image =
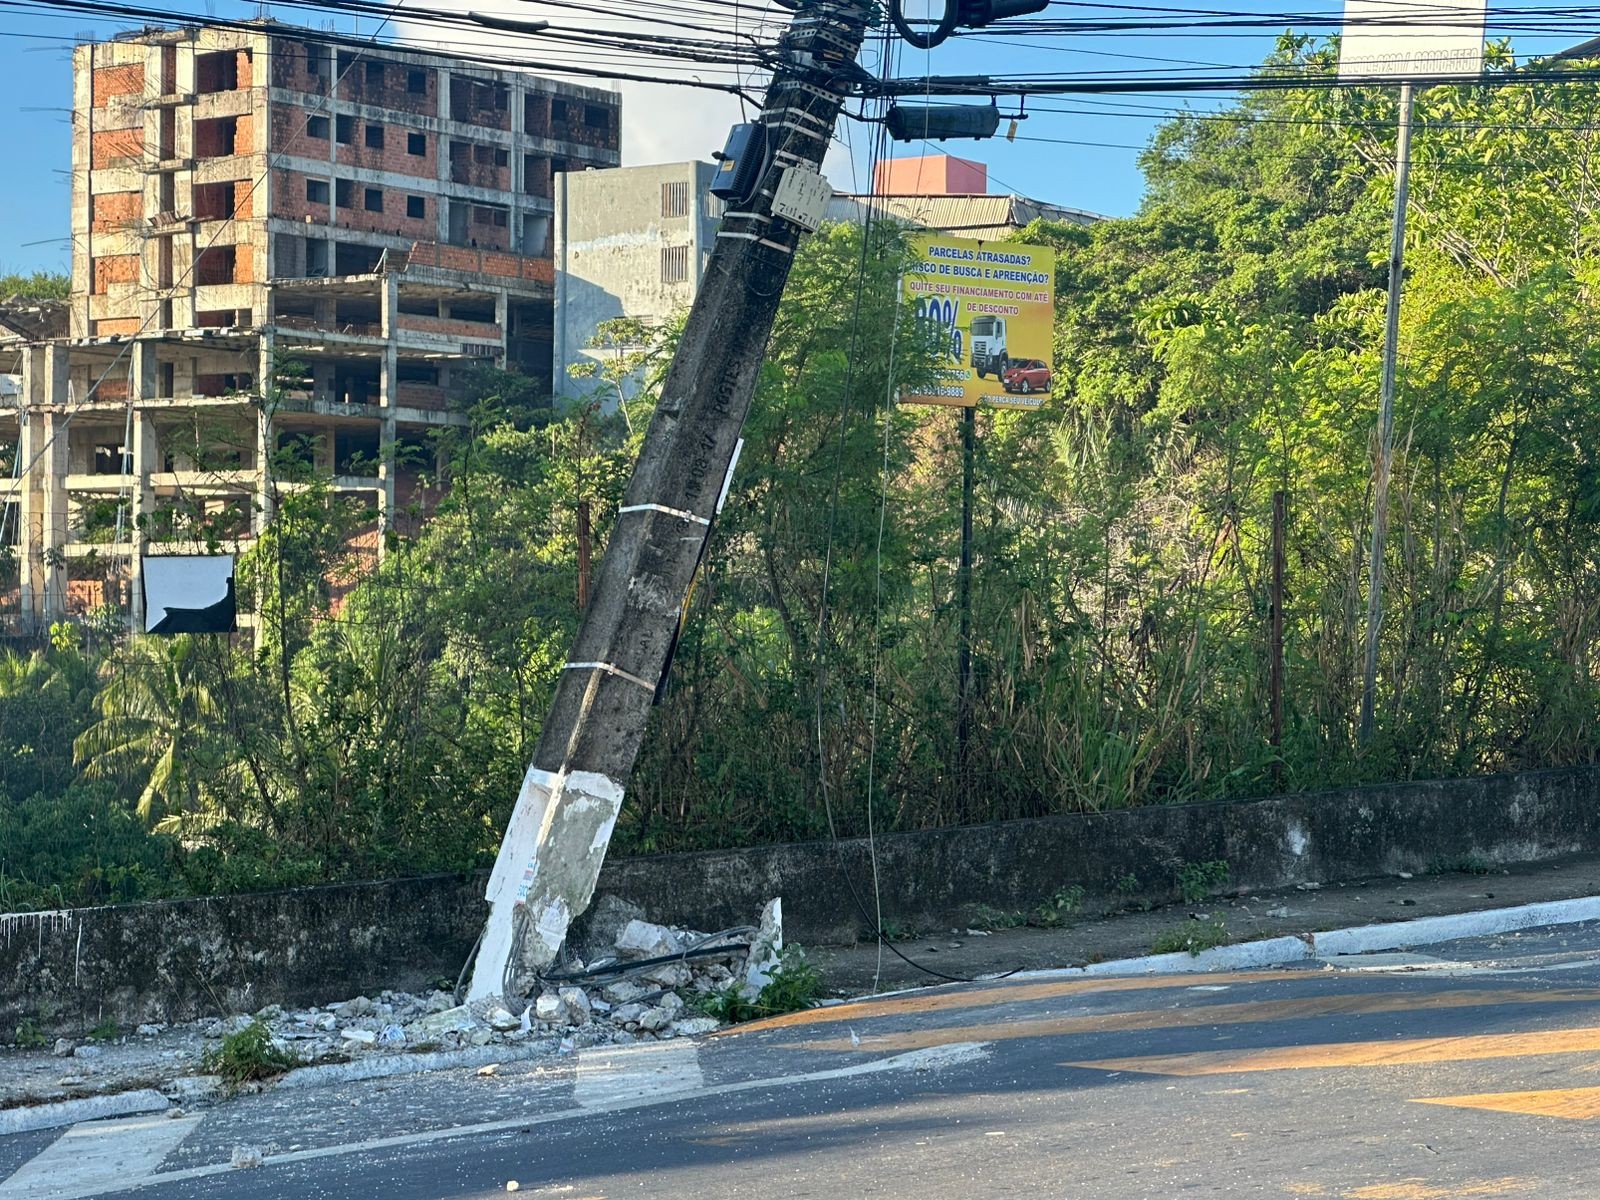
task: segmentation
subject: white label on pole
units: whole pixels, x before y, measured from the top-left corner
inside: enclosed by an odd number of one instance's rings
[[[1340,51],[1339,77],[1343,82],[1372,79],[1423,79],[1477,77],[1483,69],[1486,0],[1444,0],[1438,3],[1417,3],[1404,0],[1346,0]]]
[[[793,222],[808,231],[815,231],[819,226],[832,194],[832,186],[813,169],[795,166],[785,169],[776,190],[772,205],[773,214]]]

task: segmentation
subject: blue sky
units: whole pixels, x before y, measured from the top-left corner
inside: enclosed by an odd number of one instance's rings
[[[68,268],[70,46],[76,40],[108,36],[131,23],[97,21],[75,13],[8,11],[0,37],[8,66],[0,149],[11,170],[0,192],[0,272]],[[1158,94],[1123,97],[1060,97],[1036,103],[1020,134],[1070,143],[951,141],[939,148],[989,164],[991,191],[1012,191],[1113,216],[1135,212],[1143,191],[1136,157],[1159,121],[1181,107],[1210,108],[1224,99]],[[1237,71],[1258,63],[1271,49],[1275,34],[1264,31],[1123,31],[1043,39],[1001,35],[980,39],[954,39],[932,52],[900,51],[897,75],[1061,72],[1142,75],[1199,70]],[[632,163],[710,157],[740,113],[738,102],[718,93],[650,84],[624,85],[624,161]],[[852,122],[841,127],[839,150],[829,160],[829,175],[840,189],[864,188],[868,129]],[[1519,54],[1547,53],[1600,34],[1600,18],[1574,21],[1556,35],[1513,33]],[[1320,2],[1298,7],[1275,0],[1234,0],[1214,8],[1267,15],[1290,11],[1333,14],[1339,6]],[[499,8],[527,20],[539,4],[521,0],[417,0],[428,7]],[[442,49],[439,30],[408,22],[402,14],[384,33]],[[1044,16],[1054,19],[1131,15],[1128,9],[1097,9],[1088,4],[1054,5]],[[208,7],[221,15],[250,16],[257,8],[218,0]],[[304,20],[304,10],[267,11],[288,23]],[[506,35],[485,35],[477,48],[505,47]],[[929,152],[925,145],[895,146],[897,156]],[[572,23],[573,12],[548,10],[550,19]],[[338,18],[341,33],[356,30],[347,17]],[[1206,0],[1186,0],[1188,9],[1208,8]],[[197,4],[192,19],[203,20],[208,6]],[[357,31],[369,35],[375,26],[368,21]],[[877,71],[871,52],[863,65]],[[181,0],[171,12],[190,8]]]

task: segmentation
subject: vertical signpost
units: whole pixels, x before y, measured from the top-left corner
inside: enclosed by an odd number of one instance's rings
[[[927,234],[911,239],[915,260],[904,276],[905,294],[913,301],[916,320],[935,329],[944,352],[937,381],[924,392],[902,394],[901,402],[962,408],[962,513],[957,585],[958,618],[956,739],[958,772],[964,778],[968,770],[971,702],[971,581],[972,508],[977,406],[1022,409],[1039,409],[1053,388],[1053,357],[1055,248]]]
[[[1391,0],[1347,0],[1338,71],[1341,83],[1364,84],[1398,81],[1400,88],[1394,200],[1374,482],[1365,653],[1358,744],[1369,744],[1374,724],[1379,633],[1382,620],[1383,563],[1393,442],[1393,409],[1406,216],[1407,212],[1414,84],[1478,77],[1482,70],[1486,0],[1464,0],[1413,6],[1408,12]]]

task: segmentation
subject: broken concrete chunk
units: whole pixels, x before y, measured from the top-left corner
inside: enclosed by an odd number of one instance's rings
[[[583,989],[571,986],[559,988],[558,996],[562,1009],[562,1014],[567,1023],[579,1026],[586,1025],[591,1018],[591,1007],[587,995]]]
[[[646,1011],[646,1006],[636,1002],[625,1004],[616,1009],[613,1015],[614,1022],[621,1024],[629,1024],[638,1022]]]
[[[765,907],[762,913],[759,929],[750,951],[740,989],[747,999],[755,999],[770,980],[777,969],[783,947],[781,898],[774,898]]]
[[[563,1005],[559,995],[552,993],[545,993],[538,997],[534,1005],[534,1017],[541,1022],[554,1023],[561,1021],[563,1014]]]
[[[638,1023],[641,1029],[651,1032],[656,1032],[666,1028],[673,1023],[673,1011],[658,1006],[646,1009],[638,1019]]]
[[[674,988],[687,986],[693,977],[691,969],[685,962],[669,962],[655,967],[644,974],[641,978],[662,988]]]
[[[143,1037],[150,1037],[157,1036],[166,1030],[167,1026],[163,1023],[145,1023],[139,1024],[136,1028],[136,1035]]]
[[[346,1041],[365,1047],[374,1045],[377,1040],[377,1034],[370,1030],[347,1028],[342,1033],[342,1038]]]
[[[382,1046],[389,1047],[399,1047],[404,1045],[406,1041],[406,1035],[404,1029],[396,1024],[388,1024],[377,1034],[377,1043]]]
[[[332,1010],[336,1016],[342,1019],[349,1019],[370,1014],[374,1011],[374,1004],[370,999],[364,996],[360,996],[335,1006]]]
[[[625,959],[642,959],[682,953],[684,946],[676,933],[666,927],[633,918],[616,938],[615,947],[619,955]]]
[[[76,1046],[72,1052],[72,1056],[80,1059],[97,1057],[101,1055],[102,1051],[100,1047],[86,1044]]]
[[[685,1037],[700,1036],[707,1034],[717,1029],[720,1023],[714,1018],[706,1016],[695,1016],[674,1021],[671,1028],[676,1035]]]
[[[465,1033],[475,1029],[476,1019],[466,1006],[459,1006],[420,1018],[407,1029],[408,1036],[417,1041],[429,1041],[450,1033]]]
[[[54,1044],[53,1053],[55,1057],[69,1057],[73,1056],[76,1044],[72,1040],[65,1038],[58,1038]]]
[[[501,1032],[508,1032],[518,1027],[520,1023],[519,1017],[503,1007],[494,1006],[485,1015],[485,1019],[494,1030]]]
[[[636,905],[611,895],[601,897],[591,908],[587,924],[589,944],[594,947],[613,947],[628,924],[637,920],[642,922],[645,915],[644,910]]]
[[[629,1004],[646,994],[647,989],[629,980],[620,980],[605,987],[602,993],[605,999],[615,1004]]]
[[[236,1146],[232,1149],[231,1166],[236,1169],[260,1168],[263,1164],[263,1153],[258,1147]]]

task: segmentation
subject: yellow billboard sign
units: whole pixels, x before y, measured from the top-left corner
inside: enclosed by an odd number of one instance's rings
[[[966,407],[981,405],[1028,409],[1040,407],[1054,385],[1053,354],[1055,248],[925,234],[912,238],[914,260],[904,276],[905,296],[913,304],[917,319],[934,326],[940,347],[940,383],[902,396],[903,402]]]

